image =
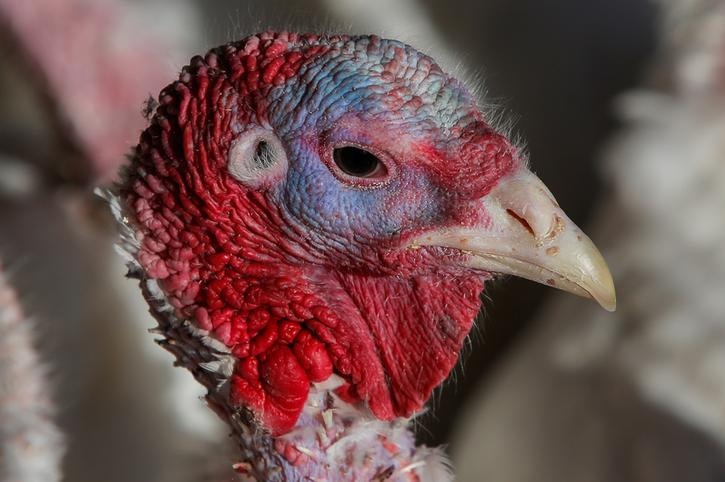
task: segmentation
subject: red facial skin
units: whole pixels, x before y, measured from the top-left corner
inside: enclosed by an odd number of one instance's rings
[[[265,93],[295,75],[300,65],[326,52],[326,45],[315,45],[316,37],[287,34],[263,34],[195,59],[178,81],[162,91],[156,116],[144,133],[123,182],[122,199],[137,228],[141,246],[137,257],[147,276],[157,280],[180,319],[188,319],[226,345],[237,360],[231,380],[230,402],[250,409],[274,436],[291,431],[305,403],[311,382],[322,382],[335,372],[348,382],[338,393],[352,403],[366,403],[377,418],[388,419],[415,414],[456,363],[459,350],[480,307],[484,276],[451,268],[450,258],[462,255],[439,249],[402,250],[390,248],[427,227],[422,225],[387,243],[384,250],[377,246],[365,246],[364,264],[377,263],[376,267],[354,265],[341,258],[338,266],[308,239],[305,227],[274,203],[267,191],[243,186],[226,172],[227,154],[235,133],[250,123],[265,122]],[[463,140],[456,156],[494,159],[483,170],[478,164],[464,169],[443,161],[434,172],[442,189],[456,189],[457,195],[474,199],[484,194],[501,177],[515,168],[514,151],[489,129],[469,129],[458,133]],[[446,213],[451,223],[482,221],[464,205],[456,202],[459,208]],[[446,154],[421,141],[421,156],[432,159]],[[302,39],[309,44],[305,49],[289,47]]]

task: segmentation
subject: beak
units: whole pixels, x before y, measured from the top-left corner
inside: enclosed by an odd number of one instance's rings
[[[455,248],[469,255],[462,261],[465,266],[473,269],[518,276],[596,300],[605,310],[614,311],[616,307],[616,298],[612,276],[601,254],[589,238],[565,215],[546,186],[533,174],[525,169],[502,180],[493,190],[478,201],[490,220],[485,227],[450,227],[428,232],[413,241],[413,246],[435,246]]]

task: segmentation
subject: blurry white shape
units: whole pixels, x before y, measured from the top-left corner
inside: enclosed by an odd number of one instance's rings
[[[640,299],[631,304],[645,329],[622,344],[621,359],[628,366],[647,396],[678,414],[725,444],[725,382],[721,379],[725,369],[725,299],[721,296],[725,287],[725,131],[725,91],[713,92],[707,97],[674,96],[658,106],[651,105],[629,120],[636,126],[610,153],[609,175],[615,178],[621,200],[639,219],[639,229],[630,234],[629,242],[618,244],[619,257],[638,260],[636,265],[643,278],[640,282],[645,293],[652,292],[644,305]],[[725,27],[721,33],[725,41]]]
[[[671,57],[676,57],[675,62],[674,74],[683,94],[690,96],[700,93],[707,95],[715,90],[722,89],[722,85],[725,66],[725,57],[723,50],[725,43],[723,36],[725,29],[725,4],[720,0],[656,0],[662,7],[662,31],[667,33],[663,39],[663,51]]]
[[[41,186],[40,173],[37,168],[28,163],[7,155],[2,155],[0,158],[0,196],[5,196],[13,198],[22,197],[30,195]]]
[[[52,385],[47,376],[47,368],[43,366],[34,346],[33,325],[24,315],[14,291],[10,287],[0,265],[0,479],[4,482],[56,482],[61,480],[61,462],[65,449],[64,438],[54,422],[55,409],[49,394]]]

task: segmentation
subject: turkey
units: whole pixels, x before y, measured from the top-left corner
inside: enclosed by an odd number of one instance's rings
[[[230,427],[241,452],[234,468],[248,480],[451,480],[448,464],[439,450],[416,446],[408,421],[422,410],[433,389],[448,377],[479,308],[484,283],[498,274],[512,274],[591,298],[610,311],[616,306],[613,283],[606,264],[592,242],[567,218],[543,183],[528,170],[525,153],[494,127],[463,84],[444,72],[432,59],[401,42],[370,36],[330,36],[266,32],[218,47],[194,59],[148,109],[154,112],[117,184],[105,193],[122,228],[121,248],[158,322],[159,342],[208,389],[207,403]]]

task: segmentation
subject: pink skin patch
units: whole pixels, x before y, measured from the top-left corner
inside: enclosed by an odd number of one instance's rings
[[[357,266],[336,264],[335,250],[322,262],[319,246],[313,246],[303,223],[294,223],[269,194],[269,185],[283,180],[276,170],[259,185],[244,177],[252,169],[241,162],[235,176],[229,173],[230,152],[238,144],[240,153],[250,151],[250,146],[234,143],[253,125],[260,129],[266,122],[267,93],[329,50],[317,37],[267,33],[211,51],[204,59],[196,57],[177,82],[162,90],[159,108],[150,126],[143,134],[120,193],[142,243],[137,258],[147,276],[157,280],[180,319],[188,319],[228,347],[236,362],[231,378],[230,403],[248,408],[274,436],[292,431],[306,402],[311,384],[337,374],[347,382],[338,393],[351,403],[365,403],[380,420],[411,415],[420,410],[435,387],[443,381],[457,361],[459,350],[480,307],[481,276],[452,269],[448,260],[457,254],[428,247],[416,251],[365,246]],[[450,153],[424,141],[416,145],[421,157],[409,161],[435,175],[439,187],[473,199],[486,193],[499,178],[517,166],[514,149],[479,120],[456,132],[470,151]],[[437,222],[465,223],[479,214],[443,210],[448,219]],[[302,455],[280,446],[279,450],[292,464],[302,459]],[[386,272],[374,271],[367,263],[384,264]],[[417,109],[416,99],[408,100],[408,107]]]

